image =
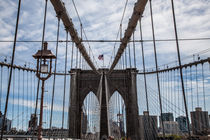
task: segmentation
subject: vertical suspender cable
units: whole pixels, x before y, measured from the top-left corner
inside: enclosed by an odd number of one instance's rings
[[[157,74],[156,72],[157,80],[158,89],[159,99],[160,108],[161,116],[161,120],[163,131],[163,136],[165,140],[165,131],[163,122],[163,118],[162,114],[163,112],[162,107],[162,103],[160,89],[159,77],[158,68],[157,56],[156,51],[155,35],[154,31],[153,16],[152,9],[152,5],[151,0],[150,1],[150,8],[151,20],[152,28],[153,42],[154,48],[155,60],[156,68]]]
[[[76,70],[78,68],[78,48],[76,48]],[[89,53],[89,56],[90,56],[90,53]],[[89,51],[89,52],[91,52]]]
[[[166,98],[165,98],[165,105],[166,107],[165,108],[167,110],[167,112],[170,112],[170,70],[167,71],[167,94],[166,94]],[[159,76],[159,77],[161,77]],[[164,100],[163,100],[164,101]],[[163,103],[164,103],[164,102]]]
[[[62,121],[62,128],[63,130],[64,122],[64,117],[65,105],[65,101],[66,87],[66,81],[67,67],[67,59],[68,45],[68,32],[66,29],[66,45],[65,60],[65,69],[64,82],[64,86],[63,101],[63,106]]]
[[[206,112],[206,102],[205,89],[204,77],[204,73],[203,62],[202,64],[202,73],[203,87],[203,91],[204,105],[204,109]]]
[[[18,108],[17,113],[18,111],[17,115],[18,113],[17,124],[17,130],[19,130],[19,119],[20,111],[19,113],[20,107],[19,109],[20,104],[19,100],[20,96],[20,69],[18,69]]]
[[[196,66],[196,85],[197,97],[197,107],[199,107],[199,101],[198,88],[198,83],[197,70],[197,64]]]
[[[26,82],[27,82],[26,88],[26,92],[27,96],[26,94],[27,98],[27,107],[26,120],[26,124],[27,122],[27,121],[29,113],[29,105],[28,107],[29,103],[28,105],[29,100],[28,93],[29,93],[28,90],[28,81],[29,83],[28,78],[29,78],[28,75],[28,70],[26,71],[27,75],[26,74],[27,78]]]
[[[169,69],[168,74],[168,99],[167,103],[168,101],[168,105],[167,108],[168,106],[168,111],[170,111],[170,90],[171,92],[170,87],[170,73],[171,71]]]
[[[124,61],[124,52],[122,55],[122,68],[124,71],[125,66]]]
[[[168,112],[168,105],[169,99],[168,101],[169,97],[169,69],[167,72],[167,91],[166,98],[166,102],[165,107],[166,105],[166,109]],[[167,67],[168,67],[168,66],[167,65]]]
[[[40,79],[38,79],[37,84],[37,89],[36,93],[37,91],[36,96],[35,106],[35,110],[34,113],[36,119],[37,113],[38,101],[39,93],[40,83]],[[35,131],[35,130],[34,129],[34,131]]]
[[[82,56],[82,69],[84,69],[84,58]]]
[[[135,37],[134,33],[135,35],[135,33],[133,31],[133,47],[134,59],[134,66],[136,69],[136,53],[135,50],[136,52],[135,45],[135,39],[134,41]]]
[[[34,100],[33,98],[34,103],[34,107],[35,107],[36,97],[35,93],[36,91],[35,83],[36,79],[35,81],[35,75],[31,74],[33,75],[33,86],[34,90],[33,88],[34,92]],[[33,73],[33,72],[32,71],[32,73]],[[34,74],[35,74],[35,73],[34,72]],[[32,108],[33,108],[33,107],[32,106]]]
[[[31,104],[34,104],[33,103],[33,99],[34,95],[33,88],[33,84],[32,75],[32,71],[30,71],[31,75],[30,73],[31,77],[31,82],[30,86],[32,86],[30,88],[31,90],[30,94],[31,98]],[[30,110],[30,114],[32,114],[32,105],[31,105]]]
[[[187,120],[188,132],[189,137],[191,136],[190,131],[190,125],[189,121],[188,110],[186,102],[186,98],[184,85],[183,76],[182,67],[180,53],[179,46],[178,37],[176,23],[175,12],[174,8],[174,4],[173,0],[171,0],[172,8],[173,17],[174,25],[174,29],[176,38],[177,52],[179,64],[181,80],[182,88],[183,99],[184,99],[185,112]]]
[[[24,84],[25,75],[24,77],[24,71],[23,69],[22,82],[22,96],[23,94],[22,99],[22,130],[24,130],[24,122],[25,108],[24,109],[25,106],[25,98],[24,87],[25,89]]]
[[[15,68],[13,68],[14,73],[13,71],[14,75],[13,73],[13,90],[12,99],[13,97],[12,104],[12,124],[14,125],[13,121],[14,123],[14,99],[15,95],[14,97],[15,93]]]
[[[127,47],[125,50],[125,68],[127,68]]]
[[[72,42],[72,46],[71,55],[71,70],[73,67],[73,59],[74,57],[73,56],[74,52],[73,54],[74,50],[74,42]]]
[[[180,111],[181,113],[180,106],[180,91],[179,93],[180,89],[180,79],[178,75],[179,75],[179,69],[177,69],[177,75],[178,87],[177,86],[178,92],[178,107],[179,115],[181,115],[181,114]]]
[[[174,88],[173,92],[174,91],[173,95],[174,93],[174,101],[173,102],[175,106],[174,106],[173,110],[176,111],[176,107],[175,109],[176,105],[176,100],[175,96],[176,98],[175,92],[176,94],[176,70],[174,68],[173,72],[174,70],[173,74],[174,72],[174,77],[173,81],[174,81],[173,85],[175,86],[173,86]]]
[[[82,33],[83,27],[82,23],[80,23],[80,27],[81,35],[81,42],[83,39],[83,31]]]
[[[147,80],[145,72],[145,59],[144,50],[143,37],[142,28],[141,19],[139,19],[140,31],[141,42],[142,54],[143,69],[144,77],[144,84],[145,88],[146,100],[146,105],[148,113],[149,113],[149,106],[148,95],[147,84]],[[149,131],[151,130],[150,126],[151,128],[150,123],[150,116],[149,118],[148,116],[149,127],[148,125],[149,129],[148,127]],[[134,40],[134,34],[133,37],[133,42],[135,45]],[[135,63],[135,68],[136,66],[136,61]],[[147,115],[149,116],[149,114]],[[147,138],[148,140],[148,137]]]
[[[19,0],[18,7],[17,18],[16,22],[16,26],[14,40],[12,55],[11,65],[10,70],[9,80],[7,89],[7,93],[5,106],[4,115],[2,122],[2,128],[4,128],[5,124],[5,122],[7,114],[8,101],[9,101],[10,88],[12,75],[12,71],[14,63],[14,59],[16,46],[16,42],[18,29],[19,19],[20,12],[21,0]],[[1,140],[3,137],[4,129],[1,129]]]
[[[186,99],[187,105],[188,103],[188,94],[187,96],[188,90],[188,81],[187,77],[188,79],[187,67],[185,67],[186,80],[186,96],[187,94]]]
[[[79,61],[79,67],[81,70],[81,62],[82,56],[80,52],[80,54],[79,58],[80,56]]]
[[[191,87],[191,100],[192,110],[193,112],[193,95],[192,82],[192,67],[190,65],[190,75]]]
[[[48,0],[45,0],[45,4],[44,15],[44,21],[43,26],[42,39],[41,50],[43,50],[43,46],[45,37],[45,29],[46,23],[47,9]],[[36,103],[35,107],[35,111],[34,115],[35,113],[35,119],[37,115],[38,100],[39,95],[40,83],[40,79],[38,78],[37,88]],[[35,133],[35,128],[33,131],[33,134],[35,134],[34,131]],[[41,54],[41,59],[42,57],[42,52]],[[40,63],[39,65],[41,65],[41,60]]]
[[[57,61],[58,49],[59,39],[60,25],[60,15],[57,15],[58,17],[57,31],[57,35],[56,48],[56,52],[55,56],[56,54],[55,65],[54,63],[55,66],[53,78],[53,84],[52,95],[51,104],[50,119],[50,126],[49,127],[51,130],[52,126],[52,119],[53,113],[54,101],[55,87],[56,79],[57,65]],[[50,138],[50,135],[49,136]]]
[[[3,80],[3,66],[1,64],[1,82],[0,89],[1,87],[0,93],[1,91],[0,96],[0,111],[2,111],[2,104],[1,106],[2,102],[2,94],[3,90],[2,86],[3,88],[2,83],[3,85],[2,81],[3,82],[2,78]]]
[[[131,52],[130,47],[130,43],[128,44],[129,54],[129,60],[130,68],[132,68],[131,59]]]
[[[83,39],[83,31],[82,33],[83,29],[82,23],[80,24],[81,28],[81,42]],[[80,52],[80,54],[79,58],[80,56],[79,61],[79,68],[81,68],[81,62],[82,56]]]
[[[122,22],[120,25],[120,42],[122,39]]]
[[[140,32],[141,41],[142,55],[143,68],[144,78],[144,84],[145,88],[146,100],[147,110],[149,113],[149,108],[148,97],[147,82],[147,80],[145,72],[145,62],[144,49],[144,45],[142,40],[143,40],[142,28],[141,21],[139,18]]]
[[[165,82],[167,78],[166,72],[164,70],[163,75],[163,89],[162,93],[164,96],[167,92],[167,85],[166,87],[167,83],[168,82]]]
[[[173,100],[172,102],[173,96],[173,81],[172,83],[173,79],[173,70],[171,70],[171,82],[170,80],[171,86],[171,92],[170,99],[171,103],[170,101],[171,107],[169,108],[171,108],[173,112]]]
[[[36,119],[37,113],[38,101],[39,93],[40,83],[40,79],[37,80],[37,84],[36,97],[35,106],[35,110],[34,113]]]

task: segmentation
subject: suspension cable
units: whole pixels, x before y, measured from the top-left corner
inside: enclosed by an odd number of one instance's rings
[[[175,92],[176,94],[176,70],[173,70],[174,76],[173,82],[174,80],[173,84],[174,90],[173,89],[174,95],[174,99],[173,103],[175,104],[176,103],[176,99],[175,96],[176,98]],[[175,110],[175,108],[172,109]]]
[[[186,88],[185,86],[186,90],[186,101],[188,105],[188,76],[187,67],[185,67],[186,80]]]
[[[43,46],[45,38],[45,31],[46,25],[47,11],[48,0],[45,0],[44,16],[43,30],[42,35],[42,39],[41,50],[43,50]],[[40,80],[40,78],[38,78],[37,93],[36,102],[35,113],[35,117],[36,119],[37,111],[38,100],[39,94]],[[42,123],[42,118],[40,118],[41,120],[39,120],[39,127],[40,127]],[[41,51],[41,55],[40,59],[42,59],[43,53],[43,51]],[[42,109],[40,105],[40,114],[41,114],[43,110]],[[39,65],[41,66],[42,61],[40,61]],[[40,66],[39,71],[41,71],[41,67]],[[44,82],[44,80],[42,83],[43,86]],[[35,132],[35,129],[32,131]],[[45,96],[43,95],[41,94],[41,96]],[[42,105],[42,102],[41,103]],[[34,134],[35,136],[35,133]]]
[[[0,91],[1,91],[0,96],[0,111],[2,111],[2,100],[3,86],[3,66],[1,64],[1,86],[0,84],[1,88],[0,86],[1,90]]]
[[[171,98],[171,103],[173,103],[172,99],[173,101],[173,70],[171,70],[171,75],[170,73],[171,77],[170,76],[171,80],[170,82],[171,84],[171,96],[170,94]],[[172,109],[174,108],[172,107],[171,107]]]
[[[149,113],[150,109],[149,111],[149,104],[148,95],[147,84],[147,80],[145,72],[145,59],[144,50],[144,46],[143,42],[141,42],[142,54],[142,61],[143,65],[144,79],[144,85],[145,89],[146,101],[147,112]],[[140,35],[141,41],[143,38],[142,28],[141,19],[139,19],[140,31]],[[149,131],[151,129],[150,126],[151,128],[150,123],[151,125],[150,120],[150,114],[148,114],[148,118],[149,126],[148,124],[149,129],[148,127]],[[133,42],[134,46],[135,48],[135,42]],[[136,67],[136,60],[135,62],[135,69]],[[133,35],[133,41],[134,39],[134,33]],[[153,136],[155,137],[154,134]],[[147,138],[148,140],[148,135]]]
[[[24,85],[25,81],[25,77],[24,70],[22,72],[23,76],[22,74],[22,96],[23,94],[22,99],[22,113],[23,111],[22,118],[22,130],[24,130],[24,122],[25,108],[25,91],[24,93],[25,89],[25,85],[24,87],[25,83]]]
[[[154,30],[153,15],[152,8],[152,4],[151,0],[149,0],[150,4],[150,11],[151,17],[152,31],[153,40],[154,50],[155,57],[156,71],[158,71],[158,66],[157,57],[156,50],[155,35]],[[162,107],[162,103],[160,89],[159,77],[159,73],[158,72],[156,73],[157,79],[158,90],[159,98],[160,109],[161,115],[161,120],[163,131],[163,136],[165,140],[165,130],[163,122],[163,117],[162,113],[163,113]]]
[[[13,92],[12,97],[12,124],[14,125],[13,121],[14,123],[14,102],[15,88],[15,69],[13,67],[12,71],[13,69],[13,90],[12,94]]]
[[[53,114],[54,100],[55,89],[56,77],[55,73],[57,72],[57,62],[58,48],[59,43],[58,43],[60,31],[60,15],[56,15],[58,16],[57,31],[57,35],[56,50],[56,54],[55,55],[56,57],[54,65],[55,65],[53,79],[53,84],[52,95],[51,104],[50,119],[50,124],[49,128],[52,129],[52,120]],[[50,134],[49,137],[51,136]]]
[[[89,57],[90,55],[90,51],[92,51],[88,40],[87,37],[86,33],[82,25],[82,23],[81,19],[79,15],[79,12],[78,11],[75,3],[74,0],[72,0],[73,5],[75,10],[80,23],[81,31],[81,36],[82,38],[82,33],[85,33],[84,34],[85,39],[86,38],[88,46],[89,46]],[[95,59],[95,57],[93,56],[94,61]],[[97,62],[95,61],[96,62],[96,66],[97,66]],[[83,31],[84,32],[82,32],[82,31]]]
[[[31,101],[31,104],[33,104],[33,96],[34,98],[33,85],[32,74],[32,70],[30,73],[30,77],[31,81],[29,82],[31,82],[30,86],[31,92],[30,90],[31,95],[30,93],[31,96],[31,100],[30,98]],[[32,109],[33,105],[31,105],[30,110],[30,114],[32,114]]]
[[[80,42],[86,42],[97,43],[112,42],[121,42],[120,38],[119,40],[115,39],[117,40],[112,39],[114,40],[105,40],[101,39],[95,40],[88,40],[84,39]],[[180,38],[177,40],[181,41],[203,41],[210,40],[210,38],[206,37],[207,38]],[[18,40],[15,42],[24,43],[32,43],[41,42],[43,41],[37,40]],[[171,39],[170,38],[166,39],[157,39],[154,41],[159,42],[172,42],[176,41],[175,39]],[[134,42],[153,42],[153,40],[145,39],[143,40],[134,40]],[[0,43],[4,43],[13,42],[15,41],[9,40],[0,40]],[[46,40],[46,42],[58,42],[55,40]],[[205,53],[210,51],[210,48],[209,47],[208,49],[204,50],[205,51],[201,53]],[[60,43],[65,43],[66,41],[64,40],[59,40]],[[131,41],[127,41],[129,42],[133,42],[133,40],[129,40]],[[67,41],[69,42],[72,42],[72,40]]]
[[[190,75],[191,79],[190,77],[191,85],[191,100],[192,110],[193,112],[193,95],[192,82],[192,66],[190,66]]]
[[[136,54],[135,50],[136,52],[134,37],[135,39],[135,32],[133,32],[133,49],[134,57],[133,55],[134,59],[134,66],[136,69]]]
[[[178,88],[178,105],[180,108],[180,83],[179,74],[179,70],[177,70],[177,76],[178,86],[177,90]],[[180,109],[179,111],[179,115],[182,115],[180,113]]]
[[[188,110],[186,102],[185,88],[184,87],[183,74],[181,64],[181,60],[179,46],[178,36],[177,32],[176,21],[175,15],[174,4],[173,0],[171,0],[172,9],[173,17],[174,25],[174,29],[176,40],[177,52],[179,64],[180,70],[180,75],[182,87],[182,92],[184,101],[185,111],[185,112],[187,119],[188,133],[189,137],[191,136],[190,131],[190,125],[189,121]]]
[[[74,55],[73,57],[74,51],[74,42],[72,42],[72,46],[71,55],[71,70],[73,67],[73,63]]]
[[[128,44],[129,54],[129,62],[130,68],[132,68],[131,59],[131,52],[130,47],[130,43]]]
[[[28,105],[29,99],[28,95],[29,91],[28,90],[29,86],[28,88],[29,84],[27,83],[29,83],[28,79],[29,81],[28,72],[29,71],[26,71],[27,75],[26,73],[27,78],[26,76],[27,80],[25,81],[27,82],[26,87],[26,92],[27,102],[27,106],[26,119],[27,120],[27,119],[29,116],[28,117],[29,113],[29,105],[28,107],[29,103]],[[27,121],[25,122],[27,123]]]
[[[78,67],[78,48],[76,48],[76,70]]]
[[[167,71],[166,82],[167,80],[167,85],[166,98],[167,100],[165,105],[166,107],[167,112],[168,110],[167,111],[168,107],[167,109],[168,106],[166,105],[170,103],[168,103],[169,101],[168,99],[169,95],[169,71]]]
[[[19,109],[20,111],[20,106],[19,108],[20,104],[20,69],[18,69],[18,107],[17,111],[18,113],[17,114],[19,115],[20,114]],[[19,118],[18,116],[17,122],[17,128],[19,131]]]
[[[125,48],[125,65],[126,67],[125,68],[127,69],[127,48]]]
[[[63,130],[64,122],[64,117],[65,105],[65,101],[66,87],[66,81],[67,67],[67,59],[68,55],[67,57],[68,53],[67,55],[68,49],[68,42],[66,42],[66,46],[65,59],[65,69],[64,82],[64,86],[63,101],[63,106],[62,121],[62,128]],[[68,32],[66,29],[66,40],[68,40]]]
[[[148,97],[147,84],[147,80],[145,72],[145,61],[144,48],[144,44],[145,43],[141,42],[142,54],[142,61],[143,65],[144,79],[144,84],[145,88],[146,100],[147,110],[149,113],[149,104]],[[140,31],[140,35],[141,41],[143,39],[142,26],[141,21],[139,18]]]
[[[197,107],[199,107],[199,101],[198,88],[198,82],[197,69],[197,64],[196,66],[196,89],[197,93],[196,91],[197,95]]]
[[[203,87],[203,91],[204,105],[204,109],[206,112],[206,101],[205,88],[204,77],[204,73],[203,62],[202,64],[202,75]]]
[[[128,0],[126,0],[125,5],[123,11],[122,17],[120,22],[120,26],[117,34],[116,40],[118,39],[120,33],[120,39],[121,37],[120,41],[121,43],[122,35],[122,24],[125,14],[128,3]],[[118,41],[115,41],[114,48],[113,47],[113,52],[116,52],[115,51],[115,49],[117,42]],[[111,65],[111,61],[112,57],[111,57],[109,65],[110,65]],[[114,57],[115,55],[115,53],[114,53]],[[111,66],[109,66],[109,67],[110,67]]]
[[[1,137],[1,139],[3,139],[3,135],[4,131],[5,122],[7,114],[8,101],[9,101],[10,88],[12,76],[12,72],[13,72],[12,70],[14,63],[15,52],[16,46],[17,35],[19,22],[20,9],[21,5],[21,0],[19,0],[18,7],[17,17],[16,24],[15,32],[14,41],[12,55],[11,65],[9,79],[7,90],[6,102],[5,105],[4,116],[2,122]]]

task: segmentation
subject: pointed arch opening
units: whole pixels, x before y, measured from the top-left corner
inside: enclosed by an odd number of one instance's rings
[[[91,91],[90,91],[85,98],[83,102],[82,108],[81,121],[81,132],[82,138],[87,139],[97,139],[99,137],[100,119],[100,107],[98,99],[95,94]]]
[[[114,136],[115,139],[119,139],[126,136],[126,117],[125,102],[121,95],[118,91],[115,91],[111,97],[109,101],[109,114],[108,112],[109,118],[109,126],[111,135]]]

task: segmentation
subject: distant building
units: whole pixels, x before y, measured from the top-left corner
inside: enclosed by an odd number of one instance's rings
[[[163,119],[163,123],[166,122],[164,125],[166,125],[171,128],[169,131],[168,129],[168,135],[169,134],[173,134],[174,132],[174,130],[172,130],[174,126],[175,127],[174,125],[177,124],[178,126],[178,123],[174,123],[174,118],[173,113],[167,112],[169,113],[162,113],[160,117],[159,115],[160,132],[163,132],[162,121]],[[164,126],[165,131],[166,131],[166,129]],[[167,132],[164,132],[166,133],[167,133]]]
[[[121,137],[124,137],[125,135],[124,125],[124,121],[123,114],[117,114],[119,126],[121,135]]]
[[[194,135],[207,135],[209,126],[209,122],[208,113],[207,111],[201,111],[203,110],[199,107],[198,107],[195,109],[196,111],[191,112],[191,118],[192,126],[192,130]]]
[[[68,135],[69,130],[68,129],[64,129],[53,127],[51,128],[53,129],[42,129],[42,133],[44,133],[41,135],[45,136],[58,137],[60,138],[61,137],[65,138],[69,136]]]
[[[6,118],[5,120],[5,124],[4,129],[7,133],[8,132],[11,130],[11,125],[12,121]],[[3,126],[3,120],[4,116],[0,110],[0,130]]]
[[[86,134],[84,139],[91,140],[95,140],[99,139],[99,133],[92,133],[90,132]]]
[[[161,114],[163,121],[174,121],[173,113],[163,113]],[[161,116],[160,118],[160,123],[161,121]]]
[[[31,117],[29,121],[28,128],[29,131],[34,130],[38,129],[37,128],[38,119],[36,115],[35,117],[35,114],[31,114]]]
[[[120,139],[121,137],[120,127],[119,127],[117,122],[110,120],[111,128],[111,136],[112,136],[116,139]]]
[[[177,122],[173,121],[165,121],[163,122],[165,133],[166,134],[171,135],[175,135],[179,134],[179,130],[180,132],[179,127],[179,126]]]
[[[144,115],[140,115],[139,118],[139,123],[140,129],[139,127],[140,135],[140,139],[143,140],[155,140],[157,137],[158,128],[157,123],[157,116],[153,116],[149,115],[149,112],[148,111],[144,111]]]
[[[184,116],[180,116],[176,118],[176,122],[178,123],[179,130],[183,133],[187,132],[188,131],[187,124],[187,118]]]
[[[209,131],[210,129],[210,114],[209,116]]]

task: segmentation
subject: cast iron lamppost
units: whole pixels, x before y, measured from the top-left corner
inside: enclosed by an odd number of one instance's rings
[[[33,56],[36,60],[37,58],[37,68],[36,75],[41,81],[42,79],[42,91],[41,95],[40,112],[40,117],[38,129],[38,140],[42,140],[42,128],[43,112],[43,108],[44,92],[44,84],[45,80],[46,80],[50,77],[52,73],[51,74],[52,64],[52,59],[54,59],[57,57],[50,51],[52,50],[47,50],[48,43],[46,42],[44,42],[44,49],[40,50],[38,50],[38,52],[34,55]]]

